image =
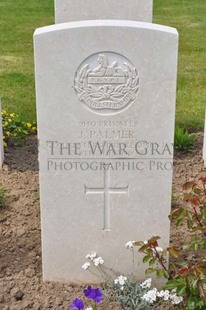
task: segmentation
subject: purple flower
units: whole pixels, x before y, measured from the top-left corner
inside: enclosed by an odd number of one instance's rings
[[[87,289],[83,291],[85,292],[84,293],[85,297],[92,299],[96,302],[97,302],[97,303],[102,301],[103,300],[102,293],[99,288],[94,289],[89,285]]]
[[[70,305],[70,309],[71,308],[74,310],[80,310],[84,308],[84,304],[82,300],[77,298],[74,300],[72,301],[74,302]]]

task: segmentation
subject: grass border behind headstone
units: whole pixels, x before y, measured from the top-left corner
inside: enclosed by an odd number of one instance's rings
[[[2,98],[3,107],[20,115],[24,121],[34,121],[36,117],[35,102],[33,52],[33,40],[32,38],[35,28],[54,23],[54,0],[30,0],[26,1],[20,0],[0,0],[0,10],[1,14],[0,25],[0,95]],[[204,119],[204,112],[206,93],[206,62],[205,58],[206,52],[206,0],[154,0],[154,22],[165,25],[176,27],[180,34],[179,63],[177,95],[176,125],[186,128],[190,131],[196,131],[203,129]]]
[[[178,74],[177,97],[176,119],[176,123],[179,127],[183,127],[191,131],[203,130],[204,122],[204,110],[206,103],[206,39],[206,0],[197,0],[193,1],[189,0],[154,0],[154,22],[171,26],[177,28],[179,33],[179,59]]]
[[[35,28],[54,23],[54,19],[53,14],[54,10],[53,5],[53,0],[30,0],[26,1],[20,0],[0,0],[0,11],[1,15],[0,22],[0,95],[2,99],[3,108],[16,113],[25,121],[34,121],[36,118],[35,99],[34,76],[33,43],[33,35]]]

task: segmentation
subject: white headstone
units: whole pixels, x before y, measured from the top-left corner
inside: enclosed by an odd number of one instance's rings
[[[147,22],[152,22],[153,0],[103,0],[99,1],[95,0],[55,0],[55,23],[61,23],[74,21],[89,20],[115,19],[118,20],[131,20]]]
[[[203,157],[205,167],[206,165],[206,108],[205,111],[205,121],[204,130],[204,134],[203,149]]]
[[[1,170],[3,163],[4,159],[4,155],[3,140],[3,135],[2,120],[2,116],[1,112],[2,110],[1,103],[1,99],[0,101],[0,168]]]
[[[128,240],[145,240],[154,235],[162,236],[162,247],[169,245],[170,224],[168,219],[171,203],[172,169],[176,87],[178,36],[176,29],[153,24],[127,21],[85,21],[63,24],[37,29],[34,36],[35,57],[36,90],[40,162],[40,195],[42,224],[43,274],[45,280],[94,283],[102,280],[80,268],[85,261],[85,255],[94,251],[104,258],[106,266],[123,274],[129,274],[132,270],[131,257],[124,245]],[[135,260],[138,264],[138,277],[143,279],[145,266],[141,264],[143,256],[139,255]]]

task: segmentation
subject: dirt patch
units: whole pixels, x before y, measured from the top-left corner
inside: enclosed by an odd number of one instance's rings
[[[41,310],[52,309],[55,307],[65,310],[74,298],[82,296],[83,287],[74,285],[70,285],[55,283],[42,283],[41,256],[40,231],[40,219],[39,200],[38,177],[37,142],[36,137],[32,137],[24,143],[22,147],[9,147],[5,154],[5,163],[0,174],[0,185],[6,189],[6,207],[0,210],[0,310],[15,310],[30,309]],[[179,205],[182,203],[181,198],[181,185],[191,178],[197,178],[206,174],[206,170],[204,168],[202,158],[202,145],[203,135],[201,132],[197,137],[194,150],[188,155],[175,154],[175,165],[173,183],[173,205]],[[184,227],[177,230],[172,226],[171,233],[171,243],[180,245],[189,237]],[[102,309],[122,309],[118,305],[110,303],[102,305]],[[194,259],[193,253],[189,258],[182,253],[183,260]]]

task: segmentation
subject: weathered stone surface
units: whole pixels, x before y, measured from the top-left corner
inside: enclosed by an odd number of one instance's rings
[[[125,246],[128,240],[145,240],[154,235],[162,236],[161,246],[168,246],[170,227],[168,217],[171,204],[172,168],[172,147],[174,131],[178,38],[177,31],[172,28],[139,22],[121,21],[85,21],[63,24],[37,29],[34,36],[35,51],[36,90],[38,122],[40,173],[40,194],[42,223],[43,269],[44,280],[93,283],[102,281],[80,267],[86,262],[85,255],[94,251],[105,259],[105,266],[123,274],[129,274],[132,270],[131,256]],[[138,278],[143,280],[145,266],[141,264],[142,256],[136,256]]]
[[[103,0],[99,1],[93,0],[55,0],[55,23],[61,23],[74,21],[89,20],[101,20],[103,19],[130,20],[148,22],[152,22],[153,0],[131,0],[127,1],[123,0]]]

